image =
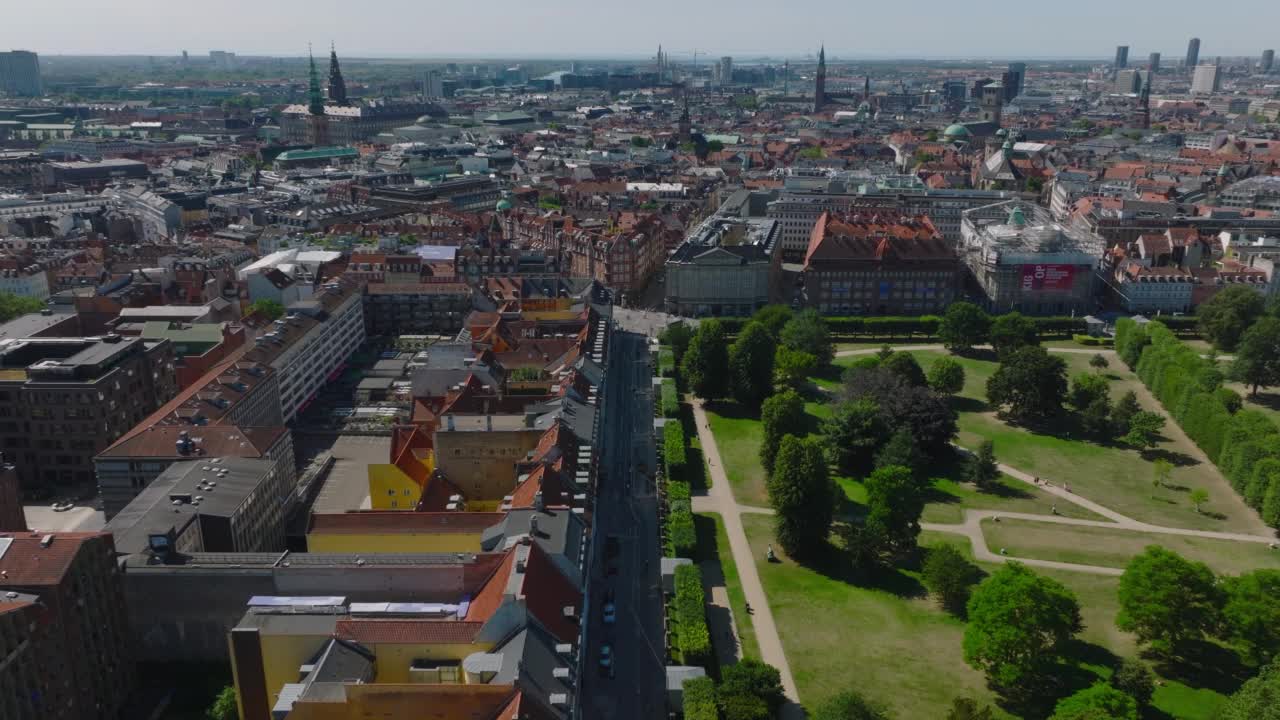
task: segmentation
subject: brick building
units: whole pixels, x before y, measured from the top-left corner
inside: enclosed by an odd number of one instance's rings
[[[857,213],[837,216],[825,212],[819,218],[812,231],[801,276],[803,283],[802,299],[805,304],[822,312],[846,314],[911,315],[942,312],[960,293],[964,269],[951,244],[945,240],[927,216],[901,217],[894,214]]]
[[[107,533],[1,533],[0,542],[0,616],[0,690],[0,717],[17,720],[99,720],[118,717],[136,677],[121,574],[116,562],[113,538]]]

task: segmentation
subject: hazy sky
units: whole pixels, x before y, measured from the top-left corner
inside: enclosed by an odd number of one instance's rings
[[[1216,3],[1201,0],[1094,0],[1007,2],[980,0],[651,0],[644,2],[597,0],[167,0],[152,3],[141,0],[0,0],[0,49],[19,48],[50,54],[197,54],[220,48],[243,54],[302,55],[308,41],[326,49],[331,38],[346,55],[438,57],[453,56],[523,56],[586,57],[651,55],[660,42],[676,60],[688,59],[695,48],[711,55],[804,54],[825,41],[829,54],[848,57],[1111,57],[1116,44],[1129,44],[1135,62],[1158,50],[1170,60],[1183,56],[1189,36],[1202,37],[1202,55],[1253,55],[1280,44],[1280,1],[1244,0]]]

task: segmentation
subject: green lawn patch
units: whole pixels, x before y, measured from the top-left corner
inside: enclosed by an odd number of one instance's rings
[[[1204,562],[1219,573],[1239,574],[1260,568],[1280,569],[1280,551],[1270,549],[1266,544],[1153,533],[1145,533],[1119,529],[1046,523],[1006,518],[998,522],[984,520],[981,527],[991,549],[1006,548],[1011,556],[1120,568],[1149,545],[1161,545],[1192,560]]]
[[[706,412],[721,458],[725,464],[724,469],[739,503],[758,506],[768,506],[765,472],[759,461],[759,451],[763,428],[755,411],[749,412],[734,401],[717,401],[706,405]],[[804,436],[817,430],[821,418],[831,413],[829,408],[817,402],[808,402],[805,407],[809,415],[808,427],[796,429],[796,434]]]

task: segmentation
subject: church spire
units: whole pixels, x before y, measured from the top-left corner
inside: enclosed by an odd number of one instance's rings
[[[820,112],[824,107],[826,98],[825,87],[826,74],[825,53],[825,44],[820,47],[815,83],[814,112]]]
[[[345,82],[342,75],[336,53],[336,49],[331,42],[331,53],[329,71],[329,78],[328,95],[330,100],[336,104],[344,106],[348,104]]]
[[[310,45],[309,46],[309,93],[308,110],[311,115],[320,116],[324,115],[324,105],[317,71]]]

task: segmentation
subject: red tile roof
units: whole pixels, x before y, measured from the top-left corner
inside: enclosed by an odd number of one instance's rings
[[[334,632],[335,638],[369,644],[381,643],[428,644],[470,644],[483,627],[481,622],[418,619],[402,620],[345,619],[337,621]]]
[[[501,605],[511,570],[514,565],[515,555],[514,548],[506,552],[501,564],[497,566],[470,603],[466,620],[482,622],[487,621]]]
[[[582,594],[555,565],[547,553],[535,543],[529,546],[531,550],[527,564],[522,589],[528,611],[562,643],[575,643],[579,633],[579,626],[565,617],[563,610],[567,606],[576,607],[575,615],[580,616],[582,607]]]
[[[104,537],[110,543],[110,536],[102,533],[81,532],[69,533],[0,533],[0,539],[6,538],[11,539],[9,546],[0,558],[0,588],[54,586],[58,585],[85,543]],[[47,535],[53,539],[46,548],[41,545],[41,539]]]

